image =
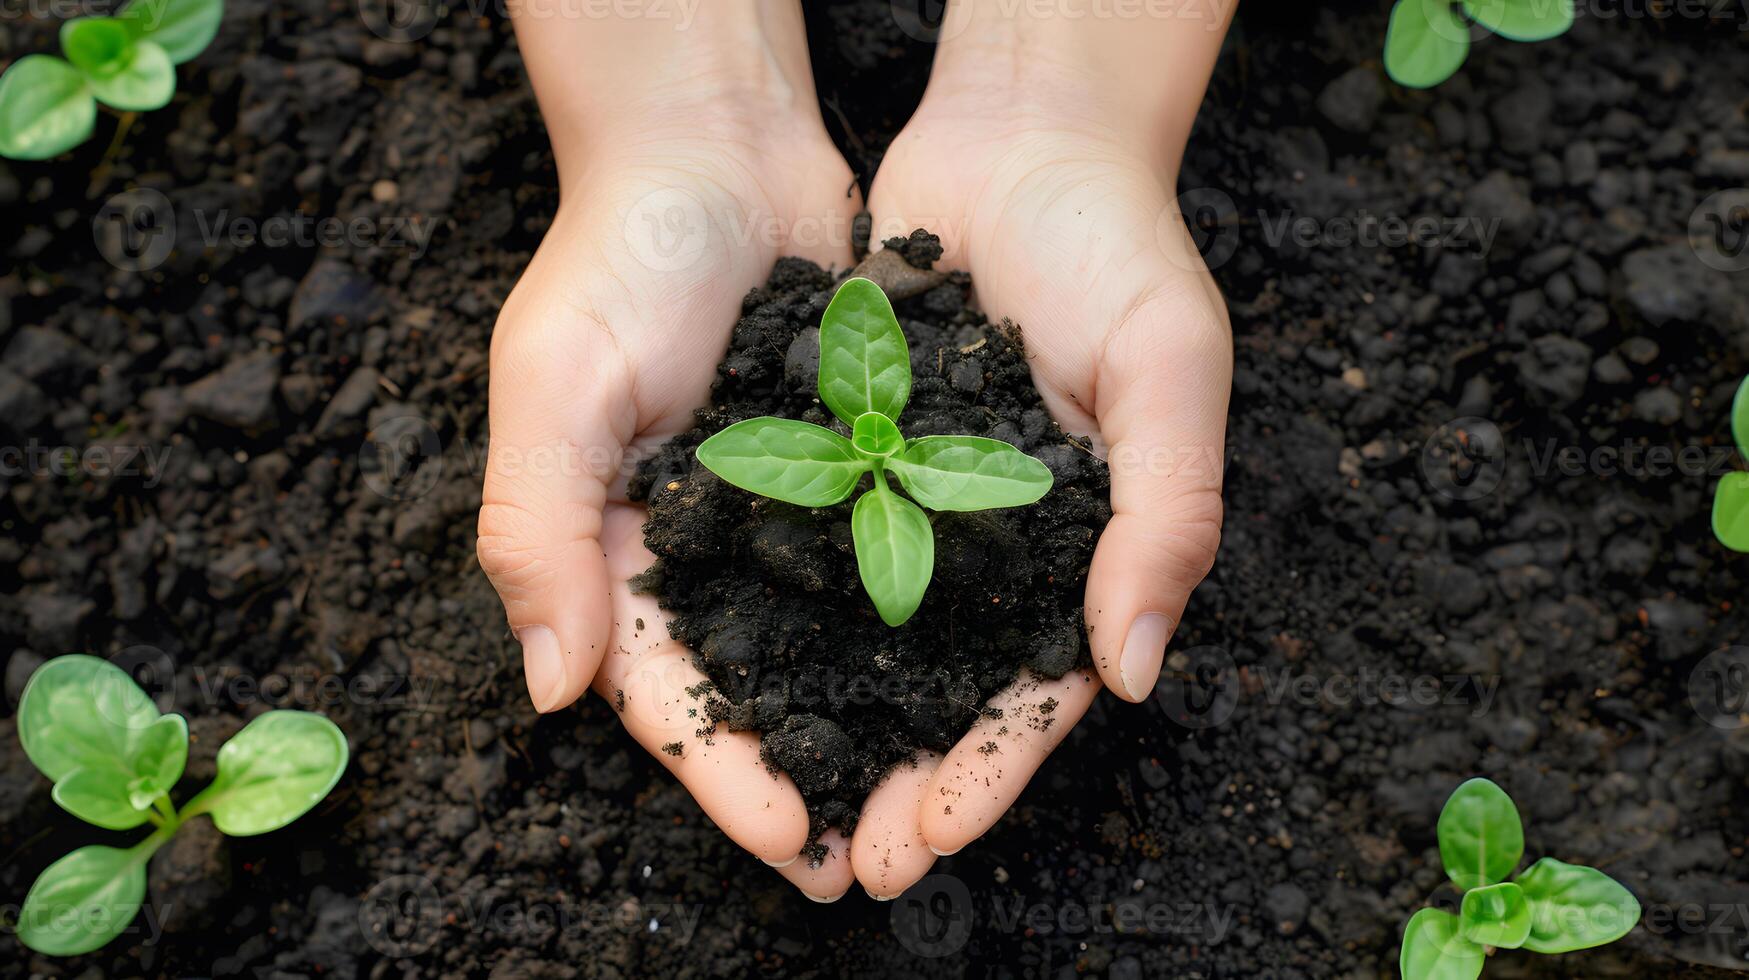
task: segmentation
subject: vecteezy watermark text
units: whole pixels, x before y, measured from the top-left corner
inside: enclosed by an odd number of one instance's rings
[[[169,446],[99,444],[80,447],[68,445],[46,445],[33,441],[20,446],[0,446],[0,477],[54,477],[71,480],[83,477],[140,479],[146,489],[156,488],[166,475],[173,448]]]

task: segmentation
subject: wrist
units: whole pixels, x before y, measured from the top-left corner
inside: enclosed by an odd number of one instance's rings
[[[822,129],[807,55],[805,29],[796,0],[721,0],[695,8],[677,4],[675,17],[589,17],[567,0],[525,0],[512,9],[518,39],[552,143],[562,181],[601,159],[667,143],[725,140],[757,143],[811,126]]]
[[[1208,4],[1202,0],[1143,0],[1131,6],[1092,0],[1059,0],[1054,6],[1013,6],[992,0],[954,0],[943,21],[931,89],[940,93],[984,92],[988,111],[1024,116],[1028,125],[1045,125],[1129,143],[1175,169],[1237,2]]]

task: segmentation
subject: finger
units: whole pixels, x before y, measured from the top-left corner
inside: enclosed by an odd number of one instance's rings
[[[1232,371],[1232,347],[1223,307],[1213,303],[1191,275],[1168,276],[1169,286],[1135,307],[1113,334],[1099,365],[1097,414],[1102,440],[1109,448],[1113,516],[1100,537],[1088,574],[1085,608],[1094,663],[1107,686],[1129,702],[1143,701],[1155,687],[1167,643],[1181,621],[1190,595],[1212,567],[1220,542],[1224,437]]]
[[[865,800],[851,845],[850,855],[856,876],[871,897],[884,901],[897,897],[926,874],[936,859],[921,831],[921,811],[928,787],[943,758],[938,754],[924,750],[913,760],[893,768]]]
[[[927,787],[921,810],[921,828],[930,850],[939,855],[951,855],[986,832],[1009,808],[1042,763],[1081,718],[1102,685],[1091,671],[1074,671],[1056,680],[1046,680],[1026,670],[1018,681],[992,699],[988,706],[1000,710],[1000,718],[986,712],[945,757]]]
[[[823,833],[817,843],[827,849],[823,856],[812,858],[805,854],[795,861],[779,869],[778,873],[797,887],[809,899],[822,904],[834,902],[844,895],[855,881],[851,855],[851,844],[836,828]]]
[[[570,317],[531,315],[507,302],[492,342],[490,389],[490,447],[478,524],[477,554],[480,565],[503,600],[510,626],[521,644],[530,698],[538,711],[549,712],[570,704],[585,691],[603,656],[609,631],[608,579],[599,537],[607,484],[617,469],[619,449],[631,435],[626,369],[611,354],[611,344],[599,339],[599,331]]]
[[[594,689],[617,710],[628,732],[685,786],[710,819],[732,840],[770,865],[783,866],[795,859],[806,841],[809,821],[802,797],[789,777],[768,772],[761,758],[757,735],[713,727],[706,713],[706,677],[694,666],[689,652],[669,636],[664,614],[652,597],[632,593],[625,580],[647,569],[654,558],[642,543],[643,508],[616,503],[607,509],[604,532],[613,579],[618,585],[613,592],[614,644],[595,680]]]

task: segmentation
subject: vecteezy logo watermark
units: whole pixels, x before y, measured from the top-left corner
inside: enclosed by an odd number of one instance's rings
[[[399,957],[417,956],[429,951],[441,936],[444,917],[443,903],[434,883],[424,875],[402,874],[378,882],[366,893],[358,908],[358,926],[367,944],[384,956]]]
[[[1688,225],[1688,242],[1696,257],[1707,266],[1721,272],[1735,273],[1749,270],[1749,188],[1737,188],[1713,193],[1703,200],[1691,214]]]
[[[86,476],[102,479],[139,478],[145,489],[155,489],[167,474],[173,446],[98,444],[81,447],[67,445],[51,446],[32,441],[20,446],[0,446],[0,477],[54,477],[71,480]]]
[[[194,209],[193,215],[200,240],[208,248],[224,244],[240,249],[261,245],[268,247],[377,248],[409,251],[415,260],[424,257],[437,226],[435,218],[417,215],[372,217],[358,216],[347,219],[298,213],[281,214],[259,219],[243,216],[233,217],[228,209],[213,211]]]
[[[326,712],[345,706],[397,707],[424,710],[433,705],[440,681],[434,677],[418,677],[404,674],[388,675],[365,672],[348,677],[307,667],[259,676],[230,669],[209,672],[204,666],[192,669],[194,682],[204,704],[218,706],[240,706],[262,704],[271,707]]]
[[[1688,686],[1691,705],[1700,717],[1713,727],[1728,730],[1737,730],[1749,726],[1749,647],[1733,646],[1715,651],[1701,660],[1691,673]]]
[[[127,272],[142,272],[157,268],[168,258],[175,244],[177,224],[175,210],[170,201],[163,193],[151,188],[135,188],[110,196],[98,210],[93,220],[93,238],[100,255],[117,269]]]
[[[1175,263],[1193,271],[1192,251],[1208,269],[1218,269],[1231,258],[1240,243],[1238,209],[1230,195],[1217,188],[1192,188],[1178,195],[1175,206],[1163,210],[1156,227],[1156,236],[1162,248]],[[1189,251],[1182,246],[1187,238],[1191,246]]]
[[[1213,728],[1226,722],[1235,711],[1240,695],[1241,678],[1235,661],[1228,651],[1221,647],[1205,645],[1172,652],[1165,664],[1155,688],[1156,700],[1175,723],[1194,730]]]
[[[422,875],[402,874],[380,881],[368,891],[358,910],[358,925],[367,944],[387,957],[420,956],[434,948],[447,927],[478,935],[491,934],[513,945],[540,946],[555,935],[606,932],[649,935],[666,934],[677,945],[688,946],[703,915],[702,904],[649,903],[632,900],[616,903],[526,902],[497,899],[489,892],[470,892],[447,902],[432,880]]]
[[[22,904],[0,904],[0,930],[16,933],[28,918],[33,927],[46,928],[53,924],[78,922],[88,931],[127,938],[121,946],[139,945],[151,947],[159,943],[176,908],[173,903],[109,904],[102,902],[63,902],[52,900],[33,902],[28,914]],[[128,923],[117,930],[112,925],[119,917],[125,917]]]
[[[260,245],[271,248],[293,247],[350,247],[408,250],[416,260],[425,255],[438,224],[435,218],[420,215],[343,218],[292,213],[260,218],[233,215],[229,209],[194,208],[190,214],[199,243],[208,249],[224,244],[240,249]],[[93,239],[100,256],[123,272],[146,272],[160,267],[170,256],[178,240],[179,216],[170,198],[153,188],[135,188],[113,195],[99,208],[93,220]]]
[[[1170,653],[1154,692],[1157,701],[1176,724],[1199,731],[1219,726],[1231,718],[1242,695],[1273,708],[1289,704],[1304,708],[1388,707],[1407,710],[1446,707],[1467,707],[1471,717],[1479,717],[1490,710],[1501,681],[1498,675],[1447,673],[1402,674],[1366,667],[1353,671],[1324,672],[1279,670],[1256,664],[1241,671],[1228,651],[1215,646],[1200,646]]]
[[[703,257],[710,243],[712,223],[705,207],[696,196],[680,188],[667,187],[654,191],[638,199],[626,213],[623,229],[625,241],[632,254],[647,267],[656,272],[675,272],[691,267]]]
[[[386,418],[367,433],[358,453],[359,470],[366,485],[373,491],[388,500],[402,502],[422,497],[436,485],[443,472],[443,444],[435,428],[424,419],[413,415]]]
[[[1497,237],[1500,219],[1469,215],[1382,215],[1366,210],[1328,217],[1316,217],[1289,211],[1258,210],[1253,216],[1242,215],[1230,195],[1217,188],[1192,188],[1185,191],[1157,217],[1156,234],[1160,246],[1176,264],[1189,267],[1194,259],[1183,246],[1187,238],[1200,262],[1212,271],[1227,263],[1238,249],[1242,225],[1256,225],[1269,248],[1280,250],[1289,242],[1303,249],[1361,247],[1379,249],[1407,248],[1460,250],[1486,256]]]
[[[1189,901],[1156,902],[1129,896],[1088,901],[1058,898],[1038,902],[1022,896],[993,897],[982,915],[964,882],[950,874],[933,874],[916,883],[894,902],[889,914],[889,927],[902,947],[919,956],[937,959],[963,950],[976,926],[996,934],[1042,936],[1107,936],[1115,934],[1196,937],[1213,944],[1222,941],[1231,930],[1237,910],[1233,905],[1215,906]]]
[[[950,955],[962,949],[969,940],[973,926],[974,910],[969,890],[963,881],[951,875],[935,874],[924,877],[893,902],[889,914],[889,928],[902,946],[917,956],[938,958]]]
[[[890,0],[889,6],[894,20],[903,33],[915,40],[931,43],[949,41],[959,36],[970,25],[974,6],[1004,20],[1018,19],[1076,21],[1119,21],[1158,20],[1195,21],[1206,24],[1206,30],[1215,30],[1224,24],[1235,0],[975,0]]]
[[[1506,466],[1505,438],[1498,426],[1488,420],[1474,417],[1463,417],[1446,423],[1435,430],[1423,446],[1420,460],[1423,477],[1436,492],[1453,500],[1472,501],[1492,493],[1504,477]]]
[[[833,210],[793,218],[731,204],[709,207],[689,190],[667,185],[645,193],[626,208],[622,223],[622,236],[627,252],[651,271],[669,273],[691,268],[711,255],[754,246],[779,249],[813,250],[851,247],[856,212]],[[915,213],[905,227],[898,227],[890,216],[871,229],[871,238],[876,241],[904,235],[914,227],[930,228],[950,242],[963,241],[963,226]]]
[[[519,21],[532,22],[549,20],[596,21],[611,19],[656,21],[670,24],[676,32],[690,29],[704,0],[356,0],[358,12],[367,29],[383,40],[406,43],[420,40],[429,35],[442,17],[454,10],[466,11],[466,23],[476,23],[490,16],[502,20],[514,14]]]
[[[1562,477],[1575,479],[1585,477],[1666,480],[1674,477],[1716,479],[1734,470],[1736,455],[1732,445],[1694,443],[1679,445],[1631,440],[1585,446],[1564,443],[1556,439],[1523,439],[1511,445],[1495,422],[1475,417],[1463,417],[1437,427],[1421,448],[1421,469],[1428,486],[1442,496],[1461,501],[1474,501],[1494,492],[1503,479],[1515,450],[1523,453],[1526,471],[1534,478]]]

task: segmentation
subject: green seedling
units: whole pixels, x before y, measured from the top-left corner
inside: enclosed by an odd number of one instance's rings
[[[968,436],[928,436],[906,440],[896,425],[911,391],[912,377],[907,343],[885,293],[871,279],[851,278],[840,287],[824,313],[820,329],[819,397],[850,432],[849,437],[825,427],[765,416],[735,423],[707,439],[696,451],[700,462],[728,483],[751,492],[799,506],[818,508],[840,503],[856,492],[864,474],[873,474],[873,487],[857,499],[850,520],[860,580],[885,624],[896,627],[907,621],[919,607],[933,573],[935,538],[924,507],[938,511],[970,511],[1031,505],[1052,487],[1052,474],[1043,463],[1000,440]],[[911,500],[891,489],[886,474],[895,475]]]
[[[1716,489],[1712,513],[1712,525],[1716,538],[1728,548],[1740,552],[1749,552],[1749,472],[1735,471],[1724,475]],[[1740,454],[1749,459],[1749,378],[1745,378],[1739,387],[1733,402],[1731,414],[1732,434]]]
[[[223,13],[223,0],[133,0],[113,17],[80,17],[61,24],[60,41],[65,60],[46,54],[30,54],[16,60],[0,77],[0,156],[21,160],[47,160],[88,140],[94,128],[97,102],[125,112],[156,110],[167,104],[175,93],[175,66],[195,58],[214,38]]]
[[[1413,914],[1404,931],[1399,964],[1403,980],[1476,980],[1491,949],[1523,948],[1546,955],[1600,946],[1623,937],[1642,915],[1639,903],[1627,889],[1601,871],[1544,857],[1508,881],[1522,858],[1524,838],[1520,816],[1510,797],[1496,784],[1482,777],[1464,782],[1445,803],[1437,827],[1440,855],[1448,877],[1463,894],[1459,915],[1428,907]]]
[[[1406,88],[1431,88],[1450,78],[1466,60],[1470,47],[1470,28],[1465,16],[1496,34],[1512,40],[1526,42],[1546,40],[1564,34],[1574,22],[1574,0],[1398,0],[1391,12],[1384,51],[1384,65],[1391,78]]]
[[[122,932],[135,917],[145,897],[147,861],[190,818],[206,813],[223,834],[246,837],[279,829],[303,815],[328,794],[345,770],[349,754],[345,736],[330,720],[318,714],[276,709],[257,716],[218,750],[216,779],[178,811],[168,795],[182,776],[187,756],[187,723],[181,715],[163,714],[124,670],[93,656],[71,655],[53,659],[38,669],[27,684],[18,708],[17,731],[27,757],[53,784],[52,799],[75,817],[108,830],[128,831],[150,823],[154,832],[129,848],[89,845],[70,852],[46,868],[31,887],[18,914],[17,935],[27,947],[47,955],[68,956],[97,950]]]

